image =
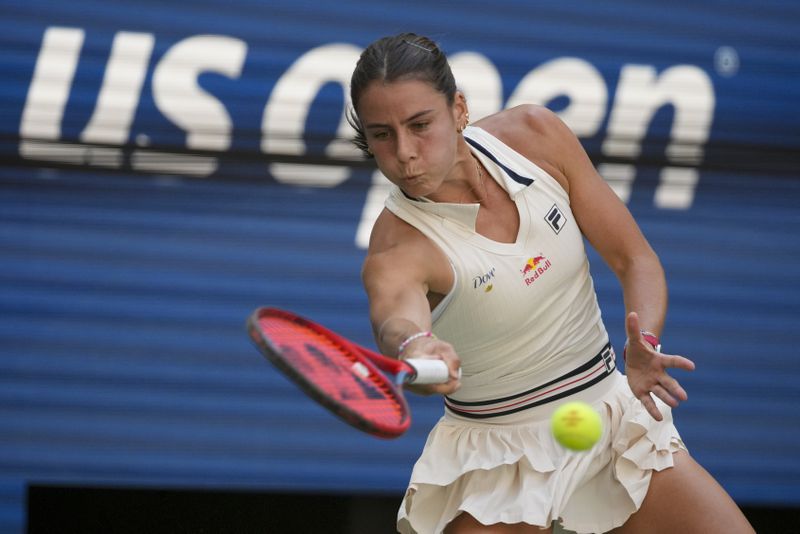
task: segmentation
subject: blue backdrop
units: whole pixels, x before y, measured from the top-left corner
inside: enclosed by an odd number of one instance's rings
[[[718,478],[740,504],[800,505],[798,349],[792,335],[800,312],[800,239],[800,159],[799,8],[795,2],[610,2],[431,2],[199,1],[183,6],[154,2],[80,2],[4,2],[0,7],[0,252],[0,532],[23,530],[25,488],[32,484],[72,484],[400,494],[428,429],[443,411],[438,398],[412,398],[415,423],[407,436],[390,442],[369,438],[343,425],[309,401],[259,357],[244,333],[244,318],[259,304],[292,308],[368,345],[371,341],[359,272],[367,233],[385,193],[385,179],[357,159],[342,119],[349,76],[360,49],[379,36],[409,30],[430,35],[448,52],[474,118],[525,101],[549,105],[576,131],[603,175],[627,203],[666,266],[672,301],[663,340],[667,352],[689,355],[698,363],[696,373],[677,373],[691,399],[676,411],[676,421],[692,453]],[[618,283],[594,253],[589,256],[612,343],[624,343],[623,310]]]

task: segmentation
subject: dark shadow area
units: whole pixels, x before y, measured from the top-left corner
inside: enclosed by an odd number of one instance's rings
[[[375,534],[395,532],[394,523],[400,496],[300,494],[259,493],[255,492],[68,487],[58,486],[30,486],[27,495],[28,534],[92,533],[201,534],[232,533],[278,533]],[[744,511],[759,534],[800,534],[800,509],[790,508],[745,507]]]
[[[27,493],[27,532],[31,534],[89,533],[196,534],[237,533],[313,533],[344,534],[394,532],[394,521],[399,498],[314,494],[287,494],[226,491],[102,488],[47,486],[30,486]]]

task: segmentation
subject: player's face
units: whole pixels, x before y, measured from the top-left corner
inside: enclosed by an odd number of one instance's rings
[[[458,134],[456,129],[464,114],[463,96],[459,94],[454,105],[449,105],[446,96],[432,87],[429,83],[417,80],[405,80],[389,83],[374,81],[364,90],[359,101],[358,115],[365,132],[367,142],[380,169],[387,178],[412,197],[427,196],[436,192],[452,171],[456,160]]]

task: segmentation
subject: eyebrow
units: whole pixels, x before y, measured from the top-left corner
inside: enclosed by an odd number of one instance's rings
[[[419,112],[404,120],[401,122],[404,124],[412,122],[418,119],[427,114],[432,113],[435,109],[428,109]],[[390,127],[386,124],[374,123],[370,123],[364,126],[367,129]]]

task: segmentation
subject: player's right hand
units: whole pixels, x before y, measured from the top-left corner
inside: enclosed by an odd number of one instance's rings
[[[447,382],[439,384],[416,385],[412,384],[405,386],[405,389],[420,395],[429,395],[436,394],[449,395],[458,390],[461,384],[460,379],[460,359],[451,344],[439,339],[431,337],[422,337],[411,342],[403,353],[403,359],[436,359],[444,361],[448,365],[449,377]]]

